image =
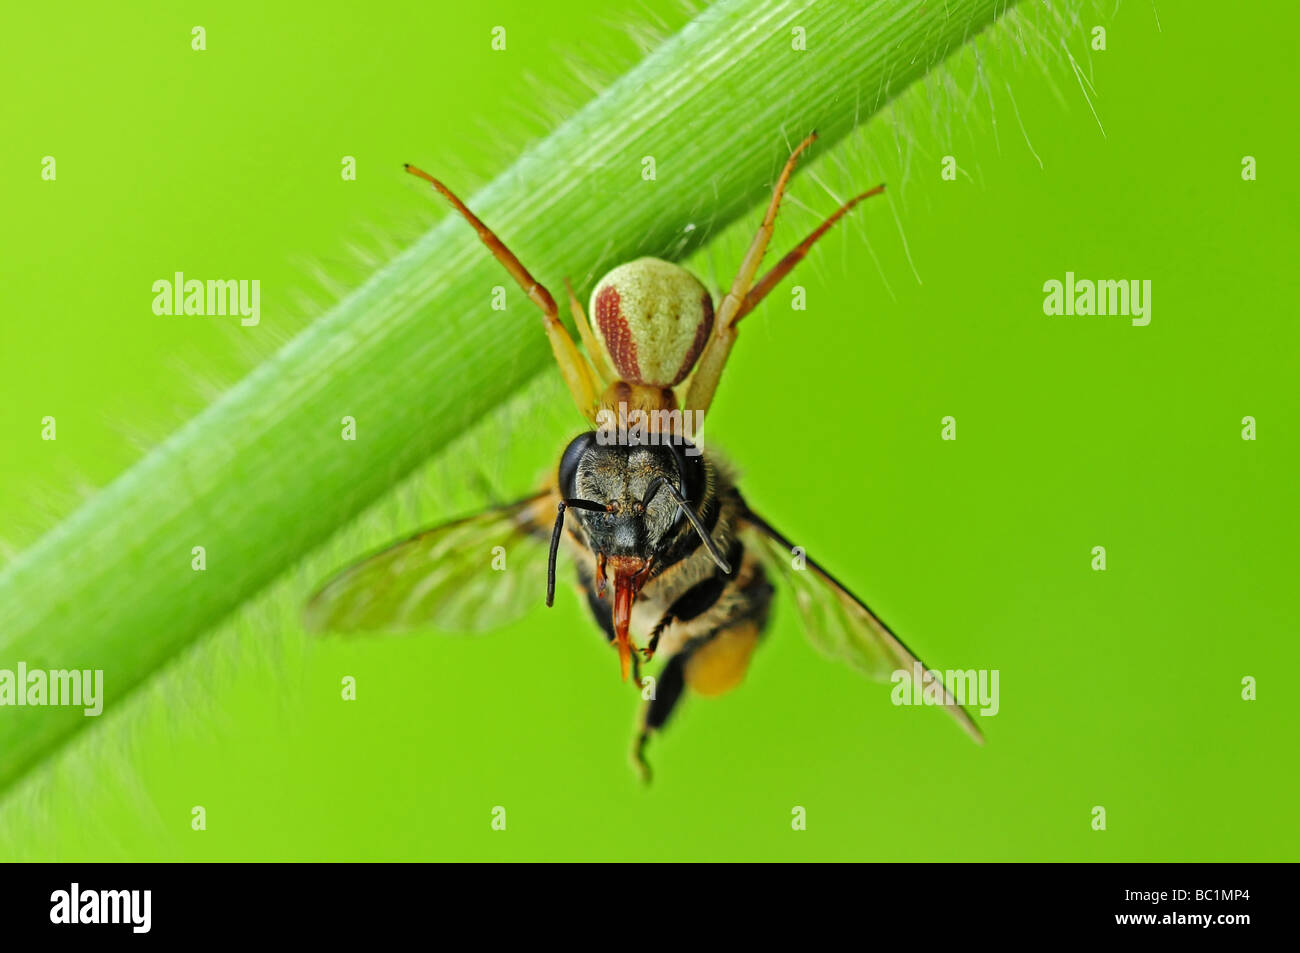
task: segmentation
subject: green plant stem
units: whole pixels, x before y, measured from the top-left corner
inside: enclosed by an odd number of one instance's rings
[[[103,669],[108,709],[167,660],[266,585],[550,362],[539,317],[460,219],[450,215],[318,321],[33,546],[0,575],[0,669]],[[815,4],[806,0],[720,0],[526,154],[468,202],[553,290],[565,275],[581,278],[642,254],[682,256],[765,196],[791,146],[815,127],[824,150],[989,23],[1009,5],[1005,0],[886,0]],[[94,723],[77,708],[0,708],[0,787],[6,787],[79,727]],[[491,310],[491,288],[508,286],[509,310]],[[341,440],[343,416],[356,418],[357,441]],[[206,571],[191,569],[191,550],[206,549]],[[792,49],[795,26],[804,28],[807,51]],[[646,156],[656,160],[656,179],[641,178]]]

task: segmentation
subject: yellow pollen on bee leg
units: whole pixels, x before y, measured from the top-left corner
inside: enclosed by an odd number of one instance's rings
[[[720,633],[708,642],[694,651],[685,666],[685,676],[688,686],[699,695],[716,696],[726,693],[738,685],[744,678],[759,637],[758,627],[753,622],[747,622]]]

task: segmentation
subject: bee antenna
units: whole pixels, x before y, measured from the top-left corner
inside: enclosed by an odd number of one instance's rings
[[[647,507],[661,487],[667,490],[686,516],[706,547],[711,557],[724,574],[731,575],[732,569],[727,561],[716,545],[694,509],[675,487],[663,477],[656,477],[649,486],[643,502],[643,509]]]
[[[565,513],[566,509],[570,507],[597,512],[608,512],[608,506],[584,499],[570,499],[560,501],[557,505],[557,514],[553,529],[548,557],[546,606],[552,608],[556,581],[556,566],[559,544],[563,530]]]
[[[566,503],[562,501],[557,504],[557,514],[550,543],[548,560],[546,606],[550,609],[553,605],[556,577],[556,562],[559,544],[563,528]]]

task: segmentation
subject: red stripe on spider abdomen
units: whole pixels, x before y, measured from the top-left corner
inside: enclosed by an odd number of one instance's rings
[[[624,380],[633,383],[642,383],[641,373],[637,359],[637,347],[626,318],[622,313],[620,295],[615,287],[607,285],[598,292],[595,303],[596,321],[604,340],[606,348],[612,361]]]

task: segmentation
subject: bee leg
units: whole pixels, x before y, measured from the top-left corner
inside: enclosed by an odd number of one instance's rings
[[[594,424],[603,386],[596,371],[578,349],[559,318],[557,306],[550,292],[531,275],[525,267],[492,230],[481,221],[455,194],[436,178],[407,163],[406,171],[429,182],[475,230],[481,240],[543,313],[544,325],[554,356],[572,396],[581,412]]]
[[[655,626],[650,635],[647,646],[642,651],[646,662],[648,662],[652,660],[657,649],[660,638],[663,632],[674,620],[674,615],[670,609]]]
[[[716,697],[733,689],[743,680],[761,636],[761,627],[757,619],[743,619],[718,630],[699,642],[693,647],[684,669],[684,682],[696,694],[706,697]]]
[[[643,782],[648,784],[653,776],[645,755],[645,749],[652,733],[662,730],[683,694],[685,687],[685,665],[689,652],[680,652],[669,659],[652,689],[652,694],[642,711],[641,726],[632,748],[632,760]]]
[[[634,768],[643,784],[648,786],[653,779],[653,771],[645,755],[645,748],[649,738],[649,732],[643,729],[639,733],[633,745],[631,754]]]

